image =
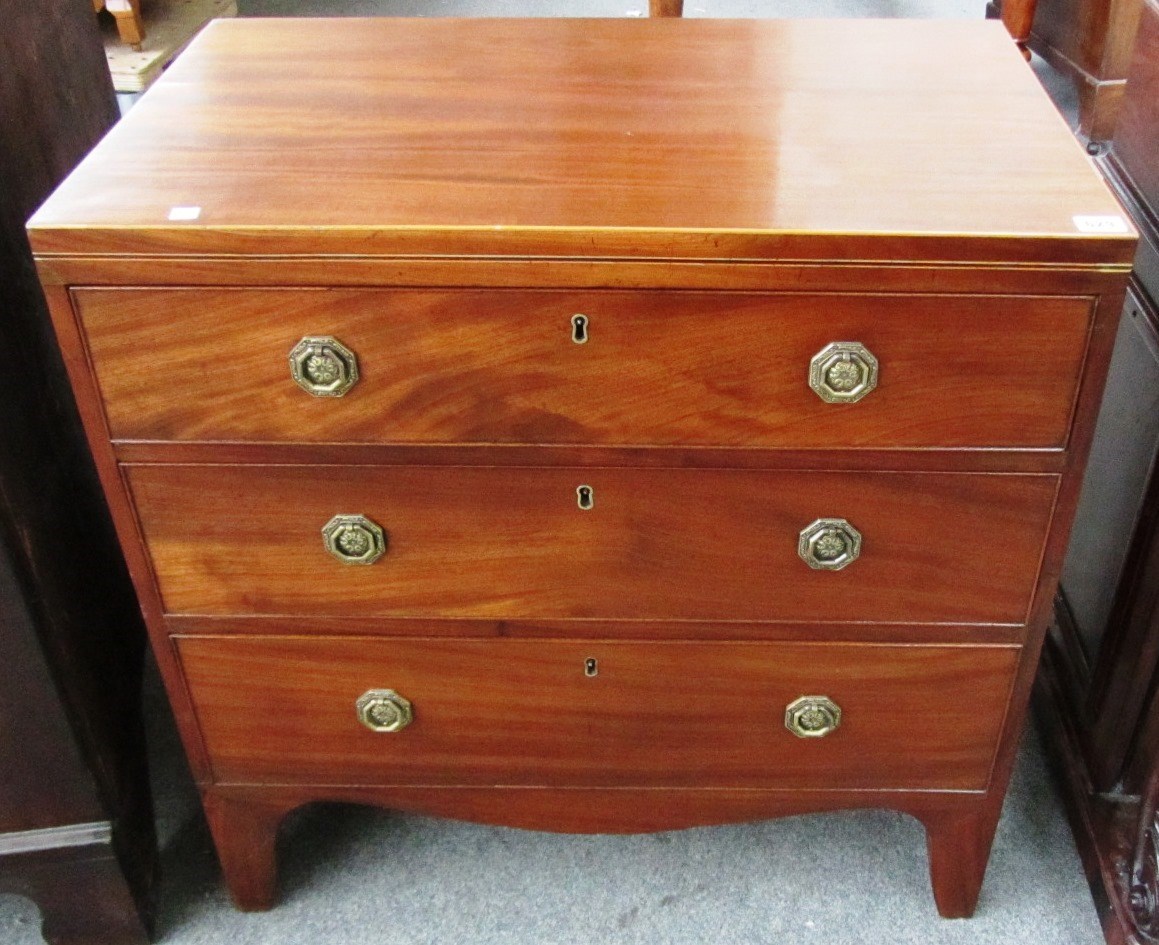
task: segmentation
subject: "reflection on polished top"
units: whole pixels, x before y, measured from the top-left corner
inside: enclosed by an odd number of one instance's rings
[[[998,22],[523,19],[436,20],[387,18],[334,20],[323,30],[309,20],[226,20],[211,24],[33,220],[33,244],[40,253],[260,252],[260,231],[271,228],[304,250],[378,255],[402,253],[769,258],[1009,259],[1120,263],[1130,258],[1131,231],[1091,240],[1074,219],[1117,217],[1120,211]]]

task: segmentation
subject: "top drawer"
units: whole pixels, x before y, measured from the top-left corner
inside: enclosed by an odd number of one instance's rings
[[[1064,447],[1087,340],[1091,303],[1086,298],[517,290],[79,289],[75,295],[114,439],[425,444],[456,443],[829,448]],[[342,396],[317,396],[294,382],[291,353],[303,338],[336,338],[356,359],[357,379]],[[341,388],[347,367],[329,349],[313,362],[304,348],[297,361],[302,383]],[[876,359],[876,386],[855,402],[841,401],[846,388],[864,381]],[[833,342],[856,342],[870,354],[817,356]],[[828,402],[810,387],[811,381],[836,389],[839,402]]]

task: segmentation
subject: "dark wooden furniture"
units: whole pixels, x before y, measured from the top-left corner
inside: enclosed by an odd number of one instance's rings
[[[1145,5],[1123,110],[1110,152],[1099,163],[1143,232],[1088,475],[1085,481],[1073,545],[1064,568],[1057,626],[1050,633],[1040,681],[1041,715],[1051,731],[1075,831],[1109,943],[1153,943],[1159,935],[1159,877],[1157,873],[1159,778],[1159,481],[1155,466],[1159,442],[1159,149],[1159,5],[1150,0]]]
[[[121,943],[145,941],[154,847],[138,695],[145,638],[137,605],[84,441],[23,230],[28,215],[116,120],[116,105],[93,12],[77,3],[11,4],[0,39],[0,57],[5,65],[0,95],[0,292],[0,347],[5,353],[0,385],[0,889],[30,896],[42,911],[44,936],[53,943]]]
[[[1096,141],[1108,141],[1112,136],[1122,103],[1128,69],[1143,0],[1037,0],[1037,7],[1033,14],[1028,46],[1073,83],[1079,98],[1079,133]]]
[[[998,24],[925,21],[236,21],[213,24],[38,214],[30,229],[57,329],[232,893],[242,908],[268,908],[275,896],[274,836],[284,813],[312,799],[359,801],[482,821],[564,831],[642,831],[849,807],[890,806],[926,824],[935,900],[945,916],[974,910],[1034,675],[1136,237]]]

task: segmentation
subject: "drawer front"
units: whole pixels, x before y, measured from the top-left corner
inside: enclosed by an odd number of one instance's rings
[[[185,637],[176,641],[215,776],[219,782],[374,784],[544,785],[835,788],[913,788],[981,790],[986,787],[1019,653],[1018,648],[818,644],[746,644],[489,641]],[[396,732],[371,731],[359,720],[359,697],[387,689],[409,702],[411,722]],[[837,727],[821,737],[799,737],[785,726],[788,705],[809,696],[826,698],[841,711]],[[802,705],[818,719],[833,722],[833,707],[813,701]]]
[[[730,294],[702,292],[302,290],[87,290],[75,293],[114,439],[302,442],[659,445],[768,447],[1060,447],[1065,443],[1088,334],[1091,303],[1082,298]],[[859,342],[877,362],[876,387],[856,402],[827,402],[810,388],[810,361],[832,342]],[[359,377],[343,396],[314,396],[294,382],[289,355],[301,338],[334,337],[353,353]],[[844,365],[833,382],[859,385],[858,369]],[[584,314],[583,343],[577,343],[573,315]],[[341,389],[348,377],[321,384]]]
[[[143,466],[125,466],[167,613],[223,615],[256,613],[347,617],[554,618],[1023,623],[1033,589],[1058,481],[1050,475],[784,472],[737,470],[399,467],[219,466]],[[844,519],[860,536],[859,556],[840,571],[813,569],[801,558],[801,532],[819,519]],[[347,564],[328,550],[323,530],[336,516],[361,515],[382,529],[383,554],[371,564]],[[579,507],[584,488],[590,508]]]

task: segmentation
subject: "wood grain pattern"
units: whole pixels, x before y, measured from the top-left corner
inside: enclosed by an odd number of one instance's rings
[[[236,900],[247,909],[273,904],[277,823],[287,810],[313,800],[351,800],[541,829],[626,832],[867,805],[907,810],[926,824],[935,899],[945,916],[973,910],[1008,778],[1081,478],[1135,235],[1082,236],[1075,214],[1121,214],[998,25],[961,23],[348,21],[325,24],[258,22],[213,26],[35,219],[31,234],[85,422]],[[828,414],[798,380],[780,388],[778,367],[809,357],[810,331],[849,327],[883,357],[882,387],[861,404]],[[285,356],[298,333],[358,333],[365,383],[341,403],[293,402]],[[354,719],[352,699],[364,688],[402,684],[424,691],[412,734],[424,739],[421,755],[389,767]],[[856,709],[831,740],[799,744],[760,708],[768,679],[800,696],[814,680]],[[861,559],[839,574],[810,571],[796,556],[797,531],[818,516],[847,516],[865,535]],[[389,553],[371,568],[345,567],[323,551],[320,528],[336,512],[368,513],[388,529]],[[538,333],[575,300],[623,301],[614,318],[599,310],[584,349]],[[196,222],[169,221],[173,205],[200,207]],[[405,300],[399,322],[377,309],[380,299]],[[596,490],[591,512],[575,506],[580,483]],[[581,675],[589,655],[606,667],[594,680]],[[135,345],[161,353],[145,368]],[[384,370],[382,350],[406,362]]]
[[[1018,654],[1017,648],[826,645],[485,641],[187,637],[176,641],[218,783],[402,784],[854,788],[985,789]],[[399,733],[371,733],[355,718],[354,703],[364,690],[394,688],[414,704],[414,722]],[[804,694],[826,694],[843,709],[840,728],[821,739],[800,739],[784,728],[784,706]],[[599,675],[588,678],[583,669],[587,657],[598,658]]]
[[[539,618],[965,622],[1022,622],[1026,615],[1058,481],[1054,476],[993,475],[788,473],[709,470],[554,469],[142,466],[125,468],[167,613]],[[861,557],[841,572],[813,571],[797,557],[798,532],[819,517],[845,517],[864,534]],[[320,529],[336,514],[364,514],[387,530],[388,553],[373,566],[351,566],[331,558],[324,548]],[[594,509],[578,509],[575,489],[583,483],[595,489]]]
[[[1127,261],[1131,235],[1089,239],[1076,231],[1073,215],[1121,213],[998,23],[941,21],[579,20],[339,19],[322,29],[304,20],[237,20],[212,23],[34,219],[32,237],[37,252],[299,253],[412,254],[417,252],[558,255],[769,257],[782,259],[961,258],[972,242],[991,255],[990,239],[1022,244],[1022,249],[983,257],[1072,261],[1075,252],[1107,262]],[[192,224],[169,221],[173,206],[200,207]],[[909,256],[890,245],[889,236],[904,239]]]
[[[1090,299],[956,296],[769,295],[732,293],[459,291],[80,290],[75,294],[114,439],[314,442],[711,445],[760,447],[1061,447],[1065,442],[1089,328]],[[810,359],[830,341],[861,341],[879,359],[878,388],[858,404],[826,404],[807,385]],[[301,337],[332,334],[358,355],[360,380],[343,398],[315,398],[292,383],[286,356]],[[587,318],[586,343],[573,342],[571,317],[580,312]]]

